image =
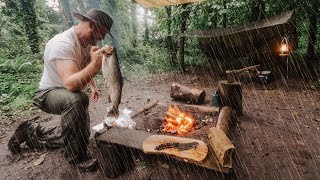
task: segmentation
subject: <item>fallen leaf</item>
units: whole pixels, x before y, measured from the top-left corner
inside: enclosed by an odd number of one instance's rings
[[[44,162],[46,154],[47,153],[40,155],[40,156],[37,160],[33,161],[33,165],[36,166],[37,166]]]
[[[319,118],[315,118],[314,121],[320,122],[320,119]]]

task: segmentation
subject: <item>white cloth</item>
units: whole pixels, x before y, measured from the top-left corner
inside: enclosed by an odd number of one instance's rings
[[[90,47],[86,48],[82,48],[77,37],[73,26],[71,28],[53,37],[46,45],[44,52],[44,67],[42,77],[40,83],[39,89],[45,89],[55,87],[65,87],[62,79],[59,75],[54,61],[61,60],[70,60],[74,61],[77,65],[79,70],[83,69],[90,61]]]

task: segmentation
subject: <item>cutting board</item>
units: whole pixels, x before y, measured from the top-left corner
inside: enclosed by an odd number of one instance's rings
[[[197,162],[202,162],[205,158],[206,157],[208,152],[208,148],[206,144],[203,141],[195,139],[178,137],[173,136],[161,135],[152,135],[148,137],[143,141],[143,149],[144,153],[149,154],[163,154],[175,156],[184,159]],[[200,144],[195,148],[190,149],[181,151],[175,148],[171,148],[165,149],[159,151],[154,149],[156,148],[155,147],[161,144],[166,143],[173,143],[171,142],[178,143],[184,143],[197,142]]]

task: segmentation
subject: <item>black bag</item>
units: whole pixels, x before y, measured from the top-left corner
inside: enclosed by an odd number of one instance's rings
[[[260,84],[267,84],[275,80],[275,78],[271,71],[261,71],[260,75],[259,73],[256,79],[256,82]]]

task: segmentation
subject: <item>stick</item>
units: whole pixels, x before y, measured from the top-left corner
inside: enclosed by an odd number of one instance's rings
[[[155,101],[152,101],[148,103],[134,111],[129,114],[130,117],[133,118],[139,114],[154,107],[159,101],[157,100],[153,100]]]

